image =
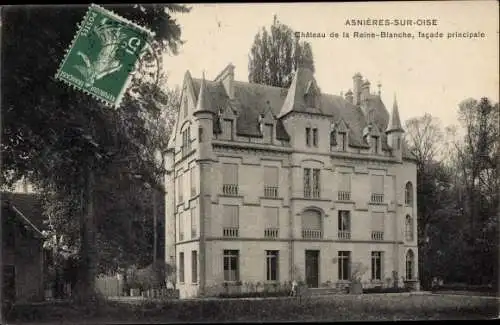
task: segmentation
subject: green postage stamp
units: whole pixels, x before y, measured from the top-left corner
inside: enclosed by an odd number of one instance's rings
[[[132,74],[136,68],[138,62],[153,34],[150,30],[139,26],[112,12],[96,5],[92,4],[89,8],[86,15],[80,25],[73,41],[66,54],[55,77],[60,80],[84,92],[89,94],[111,106],[118,107],[131,80]]]

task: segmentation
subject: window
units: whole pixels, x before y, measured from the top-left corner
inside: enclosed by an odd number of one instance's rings
[[[179,223],[179,241],[183,241],[184,239],[184,218],[183,213],[178,213]]]
[[[224,163],[222,167],[223,167],[223,194],[226,195],[230,196],[234,196],[238,195],[238,166],[239,165],[235,164]]]
[[[279,234],[279,208],[275,207],[265,207],[264,210],[265,223],[264,236],[266,238],[278,238]]]
[[[203,129],[204,128],[200,127],[198,129],[198,139],[200,143],[203,142]]]
[[[340,173],[339,176],[339,181],[338,200],[341,201],[350,201],[351,185],[351,175],[348,173]]]
[[[379,137],[377,136],[372,136],[373,140],[374,148],[374,152],[377,153],[379,152]]]
[[[412,280],[414,276],[414,254],[412,250],[411,249],[407,251],[406,258],[406,279],[408,280]]]
[[[313,197],[315,198],[319,198],[320,196],[320,169],[313,169]]]
[[[413,227],[413,218],[409,215],[406,216],[405,225],[405,236],[407,241],[413,241],[414,237]]]
[[[278,182],[279,184],[278,175],[278,167],[266,166],[264,168],[264,197],[270,197],[274,198],[278,197]]]
[[[330,133],[330,146],[333,147],[337,146],[337,137],[336,132],[335,130]]]
[[[222,125],[222,132],[224,139],[228,139],[232,140],[233,138],[233,120],[225,119],[224,118]]]
[[[401,150],[401,139],[399,138],[397,138],[397,150]]]
[[[305,137],[306,135],[306,146],[310,146],[311,144],[310,138],[311,136],[311,129],[309,128],[304,129],[306,130]]]
[[[350,272],[351,256],[351,252],[349,251],[339,251],[338,254],[338,279],[341,280],[350,280]]]
[[[320,212],[315,210],[307,210],[302,213],[301,219],[302,231],[302,237],[306,239],[318,239],[322,238],[322,216]]]
[[[264,132],[263,137],[264,142],[268,143],[272,143],[273,141],[273,124],[265,124],[264,128]]]
[[[312,198],[310,197],[319,198],[320,196],[320,169],[315,169],[305,168],[304,171],[304,197],[307,198]],[[311,181],[311,176],[312,176],[312,180]],[[311,174],[312,171],[312,175]]]
[[[223,237],[238,237],[239,229],[239,215],[238,206],[234,205],[223,205]]]
[[[187,127],[182,133],[182,148],[181,146],[182,156],[183,156],[187,155],[191,150],[190,130],[190,127]]]
[[[311,197],[311,169],[309,168],[305,168],[304,171],[304,197],[308,198]]]
[[[178,204],[182,203],[183,201],[183,180],[182,173],[179,173],[177,179],[178,187],[177,185],[178,193]]]
[[[185,282],[184,271],[184,254],[185,253],[181,252],[179,254],[179,281],[180,283],[184,283]]]
[[[266,250],[266,280],[269,281],[278,281],[279,279],[279,267],[278,269],[279,261],[279,251],[272,250],[268,250],[267,252]]]
[[[382,280],[382,273],[383,275],[382,269],[383,263],[382,259],[383,257],[383,253],[379,251],[373,251],[371,255],[371,279],[374,280]]]
[[[351,235],[350,222],[350,211],[340,210],[339,209],[338,216],[338,238],[341,239],[350,239]]]
[[[224,261],[223,260],[224,265],[224,281],[239,281],[239,251],[237,250],[224,250],[224,257],[223,255]]]
[[[413,204],[413,187],[411,182],[407,182],[405,186],[405,204],[408,206],[412,206]]]
[[[191,207],[191,238],[196,238],[198,233],[198,216],[196,212],[196,207]]]
[[[318,130],[317,128],[313,128],[312,130],[313,140],[313,146],[316,147],[318,146]]]
[[[197,251],[192,251],[191,258],[191,263],[192,269],[191,267],[192,273],[191,275],[192,283],[197,283],[198,281],[198,260]]]
[[[384,176],[382,175],[371,175],[371,202],[374,203],[383,203],[384,201]]]
[[[194,197],[196,194],[196,184],[194,175],[195,173],[195,167],[191,167],[189,171],[190,175],[190,193],[191,197]]]
[[[347,147],[347,134],[344,132],[339,132],[341,146],[341,150],[344,151],[346,151]]]
[[[372,212],[372,222],[371,226],[372,232],[371,238],[372,236],[372,240],[383,240],[384,238],[384,218],[385,216],[383,212]]]

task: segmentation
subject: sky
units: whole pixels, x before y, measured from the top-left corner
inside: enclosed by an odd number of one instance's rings
[[[494,1],[445,1],[417,2],[298,3],[189,4],[192,8],[191,13],[174,15],[182,29],[182,38],[185,42],[177,56],[165,55],[163,67],[168,76],[168,86],[181,86],[186,69],[196,78],[201,78],[203,71],[207,79],[212,79],[231,62],[235,67],[235,80],[248,81],[248,54],[256,34],[262,27],[269,28],[275,13],[279,20],[297,32],[326,33],[326,38],[301,38],[311,44],[316,68],[315,77],[323,93],[339,94],[352,88],[352,76],[358,71],[370,81],[372,93],[377,91],[377,83],[381,83],[381,96],[389,112],[396,95],[402,121],[429,113],[440,119],[444,126],[457,123],[457,110],[459,102],[468,97],[478,98],[486,96],[497,103],[499,95],[499,28],[498,3]],[[413,32],[415,39],[373,39],[352,37],[354,32]],[[346,25],[346,20],[412,20],[412,26],[358,26]],[[484,33],[484,37],[474,38],[447,38],[448,33]],[[443,32],[443,38],[426,39],[417,37],[417,32],[428,33]],[[424,20],[436,24],[429,26],[415,26]],[[339,33],[340,38],[329,38],[331,32]],[[343,32],[350,33],[351,38],[341,38]]]

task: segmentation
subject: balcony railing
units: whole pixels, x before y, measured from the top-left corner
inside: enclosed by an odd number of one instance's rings
[[[279,234],[279,228],[266,228],[264,231],[264,237],[267,238],[278,238]]]
[[[304,197],[306,198],[310,198],[311,196],[311,189],[309,188],[305,188],[304,191]]]
[[[313,193],[313,198],[320,198],[320,190],[318,189],[314,189],[312,195]]]
[[[302,238],[309,239],[321,239],[322,237],[322,230],[306,229],[302,229]]]
[[[384,201],[384,194],[382,194],[372,193],[371,196],[371,202],[374,203],[383,203]]]
[[[223,237],[238,237],[239,233],[239,228],[237,227],[224,227],[223,230]]]
[[[338,234],[338,239],[349,240],[351,239],[351,232],[349,231],[340,231],[339,229]]]
[[[371,236],[372,240],[383,240],[384,238],[384,232],[380,231],[372,231]]]
[[[238,194],[238,185],[236,184],[223,184],[223,193],[224,195],[233,196],[237,196]]]
[[[275,198],[279,197],[278,196],[278,187],[274,186],[265,186],[264,189],[264,197]]]
[[[338,191],[338,200],[341,201],[350,201],[351,197],[351,192],[345,191]]]
[[[196,238],[197,236],[197,230],[195,229],[191,229],[191,238]]]

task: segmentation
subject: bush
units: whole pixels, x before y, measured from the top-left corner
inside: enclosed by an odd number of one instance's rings
[[[456,284],[444,284],[442,285],[433,286],[431,291],[463,291],[486,292],[490,293],[491,292],[495,293],[498,290],[492,286],[478,285]]]
[[[389,287],[385,288],[381,287],[375,287],[373,288],[367,288],[363,289],[363,293],[369,294],[372,293],[397,293],[410,292],[409,288],[399,288]]]
[[[268,291],[252,292],[230,293],[221,293],[217,296],[220,298],[256,298],[277,297],[284,297],[289,295],[289,291],[286,291],[282,290],[280,291]]]

